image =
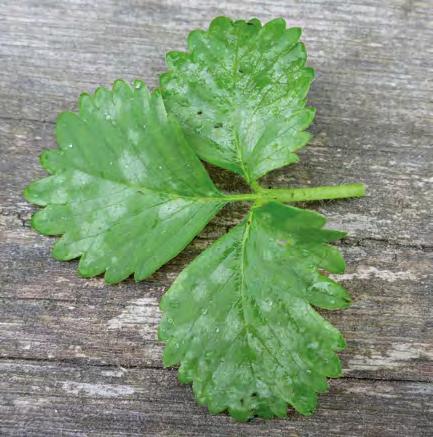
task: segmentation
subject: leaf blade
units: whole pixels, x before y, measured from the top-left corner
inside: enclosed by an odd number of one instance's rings
[[[188,37],[188,53],[170,52],[167,56],[168,71],[161,76],[161,88],[168,110],[178,117],[189,140],[201,158],[213,164],[241,174],[252,186],[256,180],[271,170],[297,161],[295,151],[304,146],[311,136],[303,131],[310,125],[314,117],[314,108],[305,108],[305,98],[314,75],[314,71],[304,66],[306,59],[305,47],[299,41],[301,30],[297,28],[286,29],[284,19],[273,20],[262,26],[258,20],[244,21],[233,21],[224,17],[219,17],[211,22],[208,31],[195,30]]]
[[[318,214],[275,203],[254,208],[249,217],[210,247],[184,270],[163,298],[161,304],[163,315],[159,335],[167,344],[164,353],[165,366],[180,363],[179,375],[181,382],[192,382],[194,391],[200,403],[208,405],[211,411],[218,412],[227,409],[232,416],[240,420],[245,420],[255,415],[264,417],[285,415],[289,404],[302,414],[311,414],[316,404],[316,394],[327,390],[326,377],[338,377],[341,373],[341,366],[335,352],[344,348],[344,340],[338,330],[320,316],[311,306],[334,309],[347,307],[350,299],[345,290],[318,271],[320,264],[316,256],[311,256],[311,248],[326,247],[327,237],[318,238],[316,244],[306,243],[299,236],[309,229],[319,235],[325,220]],[[335,267],[339,267],[339,260],[334,259]],[[276,220],[281,224],[275,227]]]
[[[117,282],[135,273],[136,281],[147,277],[181,251],[192,239],[225,204],[224,197],[216,188],[193,151],[189,147],[177,122],[167,115],[159,93],[150,94],[142,82],[135,82],[133,89],[123,81],[116,81],[111,91],[100,87],[93,96],[85,95],[80,96],[79,113],[64,113],[59,116],[56,127],[56,134],[59,148],[45,152],[40,159],[51,175],[28,186],[23,194],[29,201],[45,207],[34,215],[32,222],[35,229],[47,235],[64,235],[54,246],[53,254],[57,259],[66,260],[80,257],[79,273],[87,278],[104,272],[107,283]]]

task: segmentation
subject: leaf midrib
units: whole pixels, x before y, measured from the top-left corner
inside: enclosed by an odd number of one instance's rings
[[[240,303],[242,311],[242,316],[245,332],[250,333],[258,340],[269,355],[281,368],[288,372],[289,368],[281,362],[278,358],[268,347],[255,328],[247,322],[245,314],[245,271],[244,267],[245,255],[245,246],[250,234],[254,211],[254,206],[253,206],[246,219],[245,229],[242,236],[240,252],[240,277],[241,281],[240,286]],[[282,343],[269,324],[269,328],[279,344]],[[254,375],[254,370],[252,361],[249,361],[251,371]],[[294,358],[293,360],[299,369],[303,370]],[[246,339],[249,346],[249,340],[247,334]],[[257,303],[255,303],[256,307]]]
[[[233,130],[233,140],[236,152],[238,162],[239,162],[243,175],[249,185],[251,186],[255,183],[250,178],[250,176],[245,165],[244,159],[240,142],[238,129],[234,125]],[[239,67],[239,50],[240,38],[239,36],[240,32],[238,26],[236,34],[236,45],[234,53],[234,59],[233,63],[232,72],[233,88],[236,89],[239,77],[238,71]],[[239,109],[239,105],[235,105],[237,110]]]
[[[124,180],[120,181],[113,178],[108,177],[94,174],[86,170],[81,169],[76,167],[71,167],[62,172],[54,174],[57,176],[69,170],[78,171],[86,175],[99,180],[106,181],[119,185],[123,186],[127,188],[143,194],[150,193],[158,195],[162,197],[167,197],[171,200],[175,200],[181,198],[191,200],[206,202],[215,202],[220,201],[227,202],[228,200],[225,195],[217,191],[215,196],[205,196],[201,195],[195,196],[190,196],[178,193],[156,190],[150,188],[144,187],[138,185],[134,185]]]
[[[239,161],[240,168],[246,181],[254,191],[258,191],[259,186],[256,180],[251,175],[246,165],[246,161],[244,159],[242,148],[237,127],[233,126],[233,143],[235,147],[238,163]],[[236,44],[234,52],[234,59],[232,69],[232,75],[233,87],[236,88],[238,82],[239,76],[238,72],[240,59],[239,58],[240,33],[238,27],[236,34]],[[267,72],[271,66],[277,59],[293,50],[294,48],[299,42],[298,41],[284,49],[275,56],[272,62],[268,63],[266,70]],[[260,107],[263,100],[269,92],[269,89],[262,98],[257,107],[253,109],[252,115],[255,114]],[[299,67],[290,72],[291,75],[303,67]],[[291,91],[289,90],[277,99],[278,100]],[[283,77],[288,73],[282,72],[279,78]],[[235,104],[236,110],[239,110],[239,104]],[[255,69],[257,66],[259,61],[258,59],[254,67]],[[251,73],[249,81],[255,75]],[[255,144],[253,151],[253,153],[257,145]]]

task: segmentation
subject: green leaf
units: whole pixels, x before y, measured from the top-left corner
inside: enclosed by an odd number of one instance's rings
[[[344,348],[345,343],[339,331],[319,315],[311,306],[329,309],[348,307],[350,299],[345,289],[317,270],[322,269],[335,273],[343,273],[345,264],[337,249],[326,243],[344,237],[342,232],[322,229],[326,219],[319,214],[273,202],[260,207],[254,207],[247,218],[204,252],[183,271],[163,298],[161,307],[164,313],[159,332],[160,338],[167,342],[164,354],[164,365],[170,366],[180,363],[179,378],[183,382],[192,382],[195,394],[200,404],[207,405],[212,414],[227,410],[236,419],[245,420],[255,415],[263,417],[286,416],[288,403],[303,415],[311,414],[316,406],[316,394],[327,390],[327,377],[338,377],[341,372],[340,362],[335,352]]]
[[[159,93],[150,94],[142,82],[136,81],[133,87],[122,81],[116,81],[111,91],[100,87],[93,95],[81,95],[78,114],[66,112],[59,116],[56,127],[58,149],[45,151],[41,157],[42,164],[52,175],[28,186],[24,193],[29,201],[45,207],[33,216],[32,225],[43,234],[64,236],[54,245],[53,254],[57,259],[66,260],[80,257],[79,272],[86,277],[104,273],[107,282],[117,282],[135,272],[135,279],[139,280],[151,274],[181,251],[201,230],[225,203],[223,196],[215,187],[193,150],[189,147],[177,122],[167,115]]]
[[[167,54],[168,71],[162,75],[160,80],[163,97],[169,112],[175,114],[184,129],[189,140],[201,158],[211,163],[242,175],[252,186],[256,186],[255,180],[273,169],[296,162],[298,158],[295,152],[309,141],[311,135],[303,131],[311,124],[314,117],[314,108],[305,107],[307,93],[314,76],[314,70],[305,67],[306,53],[304,45],[299,42],[301,28],[287,28],[284,19],[275,19],[262,26],[258,19],[233,21],[224,17],[213,19],[208,31],[194,30],[188,37],[188,52],[171,52]]]
[[[315,407],[317,394],[327,390],[327,378],[340,376],[341,366],[336,353],[346,345],[340,333],[312,308],[335,309],[347,307],[351,301],[345,289],[323,272],[342,273],[346,265],[337,249],[327,244],[343,237],[345,233],[324,229],[325,219],[317,213],[283,205],[279,203],[363,196],[366,188],[361,184],[273,189],[262,188],[257,180],[269,171],[297,161],[296,151],[311,138],[305,131],[314,118],[314,109],[306,106],[306,96],[314,75],[312,68],[305,68],[306,54],[298,28],[287,29],[283,19],[274,20],[262,26],[258,19],[233,21],[223,16],[212,21],[208,31],[193,31],[188,38],[188,53],[174,52],[167,54],[168,72],[161,76],[161,89],[151,94],[140,80],[132,86],[118,80],[111,91],[100,87],[93,95],[81,95],[78,113],[61,113],[55,126],[59,148],[43,152],[40,162],[50,175],[28,186],[24,193],[29,201],[44,207],[32,217],[32,226],[43,234],[62,236],[53,247],[53,255],[60,260],[80,258],[79,272],[87,277],[105,273],[106,281],[113,284],[133,274],[136,280],[143,279],[179,253],[227,202],[255,202],[246,219],[206,250],[180,274],[160,304],[164,314],[158,335],[165,341],[164,366],[180,364],[179,375],[181,382],[191,382],[198,401],[214,413],[226,411],[241,421],[256,415],[263,417],[285,416],[289,404],[302,414],[311,414]],[[198,158],[243,175],[253,192],[224,194],[218,191]]]

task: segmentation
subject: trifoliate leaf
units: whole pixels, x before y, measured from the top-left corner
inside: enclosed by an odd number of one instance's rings
[[[350,300],[346,291],[322,272],[341,273],[345,264],[338,250],[327,244],[342,237],[344,233],[323,229],[325,220],[321,215],[278,203],[362,196],[365,190],[362,184],[300,188],[264,189],[256,180],[271,170],[297,161],[296,151],[308,142],[309,134],[304,131],[313,120],[314,110],[305,106],[305,98],[313,77],[313,70],[305,67],[306,56],[298,28],[287,29],[283,19],[274,20],[263,26],[258,20],[234,21],[221,17],[212,22],[208,31],[193,31],[188,38],[188,53],[172,52],[167,57],[169,71],[161,76],[161,90],[150,94],[142,82],[136,81],[132,88],[123,81],[115,82],[112,92],[101,87],[94,94],[81,96],[78,114],[68,112],[60,115],[56,128],[58,149],[46,151],[41,157],[42,164],[51,175],[30,185],[24,192],[28,200],[45,208],[33,215],[32,224],[40,233],[63,236],[52,249],[56,258],[66,260],[80,257],[79,270],[84,277],[105,273],[106,282],[118,282],[133,273],[137,281],[148,276],[181,251],[225,203],[235,201],[255,202],[246,219],[211,246],[180,274],[160,304],[164,313],[159,337],[167,342],[163,358],[166,366],[180,364],[179,375],[182,382],[192,382],[197,399],[214,413],[226,410],[236,419],[245,420],[255,415],[263,417],[285,416],[289,404],[302,414],[309,414],[315,409],[317,393],[327,390],[327,378],[340,376],[341,368],[336,352],[345,346],[341,334],[312,308],[334,309],[347,307]],[[215,187],[197,156],[214,164],[242,175],[253,189],[250,193],[221,194]],[[160,91],[168,109],[167,115]]]
[[[53,175],[29,185],[25,191],[26,198],[32,202],[46,207],[34,215],[32,225],[43,234],[64,236],[54,245],[53,254],[57,259],[67,260],[81,256],[79,271],[83,276],[92,276],[105,272],[106,282],[117,282],[134,273],[137,280],[148,276],[181,251],[200,231],[224,204],[224,199],[212,182],[193,150],[189,147],[177,122],[168,117],[159,93],[150,94],[144,84],[136,81],[133,88],[123,81],[117,81],[111,91],[100,87],[93,96],[81,95],[78,114],[67,112],[60,115],[55,128],[59,149],[45,151],[41,158],[42,165]]]
[[[314,119],[314,108],[305,107],[305,99],[315,72],[305,66],[306,52],[303,44],[299,42],[301,28],[287,28],[284,19],[273,20],[262,26],[258,19],[233,21],[224,17],[213,19],[208,31],[194,30],[188,37],[188,52],[171,52],[167,54],[167,63],[169,71],[161,76],[161,86],[167,110],[177,116],[188,138],[201,158],[213,164],[233,171],[243,176],[251,185],[255,185],[255,180],[271,170],[298,161],[296,151],[308,142],[310,135],[304,131]]]
[[[337,249],[326,243],[343,237],[345,233],[322,229],[326,219],[317,213],[275,203],[269,203],[260,207],[254,207],[246,219],[210,247],[184,270],[163,298],[161,305],[164,315],[160,327],[160,338],[167,342],[164,354],[164,365],[170,366],[180,363],[179,378],[182,382],[192,382],[194,391],[199,403],[206,405],[213,414],[227,409],[232,416],[243,421],[255,415],[263,417],[286,416],[288,403],[302,414],[311,414],[316,404],[316,394],[327,390],[327,377],[338,377],[342,371],[336,352],[346,345],[339,331],[318,314],[311,305],[327,309],[346,308],[351,300],[345,290],[318,270],[322,269],[335,273],[343,273],[345,264]]]

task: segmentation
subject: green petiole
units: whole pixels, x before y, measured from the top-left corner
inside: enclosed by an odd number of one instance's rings
[[[240,201],[269,201],[273,200],[286,203],[338,199],[360,197],[365,196],[365,185],[360,183],[353,184],[345,184],[333,186],[305,187],[300,188],[278,189],[266,189],[262,188],[258,191],[254,193],[234,194],[225,195],[224,199],[231,202]]]

